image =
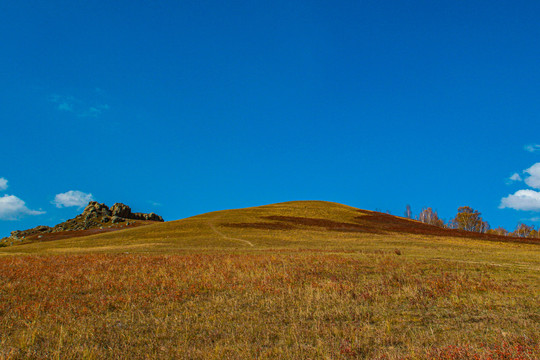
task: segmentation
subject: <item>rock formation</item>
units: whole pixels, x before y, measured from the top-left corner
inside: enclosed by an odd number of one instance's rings
[[[39,236],[42,234],[66,231],[72,231],[85,230],[107,226],[112,226],[112,224],[124,223],[130,225],[137,221],[149,221],[164,222],[163,218],[155,213],[133,213],[130,207],[121,203],[116,203],[110,208],[106,205],[92,200],[85,208],[81,214],[72,219],[68,220],[53,227],[45,226],[39,226],[32,229],[12,231],[9,238],[0,239],[0,243],[6,244],[15,241],[22,241],[29,237]]]

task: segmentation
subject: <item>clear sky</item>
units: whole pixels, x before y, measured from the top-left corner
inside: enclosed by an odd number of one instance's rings
[[[433,206],[446,221],[464,204],[479,210],[493,228],[500,225],[512,231],[519,220],[540,225],[540,164],[540,111],[540,1],[252,1],[27,1],[5,0],[0,2],[0,238],[13,230],[57,223],[75,216],[90,198],[104,203],[125,202],[135,211],[158,213],[170,221],[210,211],[294,200],[326,200],[401,215],[409,203],[415,215],[424,207]]]

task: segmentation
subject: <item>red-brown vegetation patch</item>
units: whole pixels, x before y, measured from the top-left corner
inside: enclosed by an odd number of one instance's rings
[[[288,216],[266,216],[265,219],[266,219],[293,224],[296,226],[300,226],[317,227],[328,231],[349,232],[381,233],[380,229],[379,229],[374,226],[367,226],[363,224],[337,221],[318,218],[312,218]]]
[[[338,221],[321,218],[290,216],[260,216],[261,221],[253,222],[249,223],[245,222],[239,223],[223,223],[219,225],[232,228],[258,229],[265,230],[290,230],[310,228],[314,230],[351,233],[384,234],[398,233],[405,234],[412,234],[443,237],[458,237],[507,242],[516,242],[534,244],[540,244],[540,239],[535,239],[503,236],[490,234],[485,234],[454,229],[449,229],[423,223],[418,221],[402,218],[387,214],[362,210],[363,216],[355,216],[352,221]]]
[[[436,348],[432,349],[426,354],[429,359],[438,360],[526,360],[535,359],[540,349],[538,344],[530,341],[530,339],[517,337],[516,339],[504,340],[497,344],[488,345],[477,348],[465,345],[461,346],[447,346],[440,348]]]
[[[25,242],[46,241],[60,240],[78,237],[83,237],[98,234],[111,232],[153,224],[157,223],[153,221],[132,221],[129,225],[123,224],[116,224],[109,227],[87,229],[85,230],[64,231],[48,233],[38,234],[25,238]]]
[[[540,239],[514,237],[479,233],[455,229],[449,229],[423,223],[418,221],[402,218],[387,214],[376,212],[361,210],[362,213],[369,213],[365,215],[355,217],[356,222],[368,225],[385,232],[418,234],[445,237],[461,237],[508,242],[517,242],[535,244],[540,244]]]
[[[223,223],[219,225],[231,228],[249,229],[270,230],[291,230],[295,229],[295,226],[289,224],[272,222],[255,222],[251,223]]]
[[[264,222],[242,223],[224,223],[220,225],[228,227],[260,229],[277,230],[286,230],[301,229],[307,227],[317,228],[326,231],[349,232],[374,233],[381,233],[381,231],[375,227],[362,225],[356,223],[342,222],[318,218],[314,218],[290,216],[263,216]]]

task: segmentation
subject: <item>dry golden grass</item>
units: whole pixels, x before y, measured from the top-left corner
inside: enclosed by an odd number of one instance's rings
[[[131,358],[248,359],[540,359],[540,247],[535,244],[501,242],[496,240],[467,238],[459,234],[434,232],[413,222],[373,217],[374,213],[335,204],[319,202],[295,202],[255,208],[210,213],[183,220],[96,236],[25,245],[0,249],[0,277],[0,359],[54,358],[119,359]],[[402,232],[410,223],[414,225],[408,233]]]
[[[154,255],[92,255],[4,257],[0,262],[1,295],[0,312],[0,357],[8,359],[43,358],[194,358],[198,359],[349,358],[445,358],[437,356],[449,352],[473,354],[483,359],[534,359],[540,355],[540,331],[538,307],[538,284],[524,272],[518,282],[500,269],[482,265],[467,265],[407,260],[394,254],[333,254],[299,251],[294,253]],[[448,357],[461,360],[469,357]]]

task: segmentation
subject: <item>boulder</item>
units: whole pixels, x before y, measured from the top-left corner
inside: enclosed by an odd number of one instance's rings
[[[96,212],[94,211],[90,212],[88,212],[84,217],[84,221],[88,221],[93,218],[96,218],[98,216]]]
[[[114,224],[118,223],[123,222],[126,220],[118,216],[113,216],[112,219],[112,223]]]
[[[138,220],[144,220],[159,221],[163,222],[163,218],[155,213],[145,214],[147,213],[132,213],[131,208],[125,204],[119,203],[115,203],[111,208],[111,212],[113,216],[117,216],[125,219]]]
[[[111,208],[112,217],[113,216],[115,216],[123,218],[130,218],[131,213],[132,215],[131,209],[130,207],[124,204],[120,203],[115,203]]]
[[[152,213],[147,214],[143,214],[145,215],[145,220],[158,221],[163,222],[163,218],[160,216],[152,212]]]
[[[133,213],[130,218],[136,220],[141,220],[158,221],[163,222],[163,218],[160,216],[154,213],[148,213],[150,214],[144,213]]]
[[[102,216],[107,215],[111,215],[111,212],[109,208],[105,204],[96,202],[97,201],[91,201],[85,208],[83,211],[82,215],[86,217],[90,214],[95,214],[95,216],[102,215]]]
[[[22,231],[18,230],[17,230],[10,232],[10,238],[14,239],[18,239],[21,235],[22,237]]]

